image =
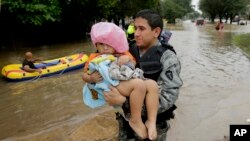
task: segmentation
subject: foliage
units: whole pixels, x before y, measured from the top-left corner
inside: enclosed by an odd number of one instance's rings
[[[192,20],[196,19],[201,16],[199,12],[195,11],[193,12],[191,12],[186,15],[188,19],[192,19]]]
[[[104,18],[109,19],[107,18],[111,15],[114,15],[115,9],[117,6],[118,8],[118,0],[98,0],[97,2],[97,6],[98,12],[99,10],[101,14],[100,16]]]
[[[43,25],[42,24],[48,21],[52,21],[53,22],[58,21],[60,20],[61,8],[60,9],[58,0],[4,0],[2,4],[2,8],[9,12],[11,13],[9,14],[15,15],[18,21],[22,22],[24,24]]]
[[[1,22],[0,29],[4,35],[4,33],[9,34],[4,38],[11,38],[15,36],[18,38],[24,35],[23,33],[26,33],[28,39],[32,36],[39,38],[49,38],[53,37],[58,36],[58,39],[63,39],[59,36],[64,36],[67,38],[83,37],[86,34],[84,33],[89,31],[92,24],[103,19],[107,19],[109,21],[113,20],[117,25],[121,19],[124,28],[125,22],[124,20],[125,16],[134,16],[139,10],[144,9],[153,9],[163,13],[162,15],[167,18],[174,21],[175,18],[180,18],[184,16],[188,12],[192,11],[191,4],[191,0],[3,0],[1,10],[0,16]],[[164,8],[164,10],[160,9]]]
[[[184,16],[187,12],[188,13],[193,11],[191,4],[191,1],[193,0],[173,0],[184,9]]]
[[[79,24],[86,23],[90,22],[94,20],[99,20],[103,18],[108,19],[112,19],[112,18],[117,20],[126,16],[132,16],[138,11],[145,8],[151,9],[155,9],[156,5],[159,4],[159,0],[126,0],[62,0],[64,1],[56,0],[4,0],[2,4],[2,8],[4,12],[0,13],[3,15],[9,15],[17,21],[24,24],[29,25],[27,24],[34,25],[42,25],[51,22],[59,21],[69,23],[77,22]]]
[[[121,2],[121,7],[122,7],[125,14],[129,16],[132,16],[140,10],[143,9],[153,9],[157,10],[157,8],[156,8],[159,4],[159,0],[145,0],[147,1],[143,0],[120,0]]]
[[[229,17],[233,18],[236,15],[245,10],[246,6],[246,4],[247,0],[200,0],[199,5],[200,10],[204,13],[208,14],[212,20],[213,23],[215,17],[218,16],[219,16],[220,20],[224,17]]]
[[[189,12],[191,12],[194,10],[191,7],[191,0],[163,0],[161,6],[162,4],[161,10],[162,8],[162,13],[163,17],[168,19],[170,23],[174,23],[176,18],[181,18]]]
[[[215,17],[217,13],[216,9],[217,10],[216,5],[217,5],[217,1],[219,0],[200,0],[199,5],[199,9],[205,14],[211,15],[210,16],[210,17],[212,20],[213,23]]]

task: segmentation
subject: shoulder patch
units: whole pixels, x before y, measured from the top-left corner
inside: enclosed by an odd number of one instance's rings
[[[173,80],[173,75],[172,71],[168,70],[169,71],[166,71],[165,75],[167,75],[165,76],[171,80]]]

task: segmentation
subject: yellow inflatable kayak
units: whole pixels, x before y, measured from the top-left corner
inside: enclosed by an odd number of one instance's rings
[[[44,61],[41,63],[35,63],[35,67],[38,68],[44,68],[46,69],[42,69],[42,73],[36,72],[32,72],[32,73],[22,70],[22,64],[11,64],[4,67],[3,66],[2,73],[2,74],[7,80],[12,81],[20,81],[24,80],[35,79],[39,77],[43,77],[52,75],[66,72],[77,69],[82,68],[87,60],[88,60],[88,56],[87,55],[83,53],[78,53],[80,54],[76,54],[69,56],[67,56],[51,60],[45,61]]]

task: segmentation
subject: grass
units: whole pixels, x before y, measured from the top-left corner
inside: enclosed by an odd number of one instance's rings
[[[239,47],[246,53],[249,58],[250,56],[250,33],[246,33],[248,34],[242,34],[236,35],[233,37],[233,41],[235,45]]]

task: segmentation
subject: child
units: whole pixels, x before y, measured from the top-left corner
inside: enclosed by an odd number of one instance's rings
[[[158,91],[158,84],[154,81],[149,79],[145,80],[136,78],[122,81],[117,84],[111,80],[106,81],[115,86],[122,95],[118,96],[117,100],[117,104],[123,104],[128,96],[129,97],[131,116],[129,120],[129,124],[139,137],[143,138],[156,139],[157,135],[156,126],[156,119],[159,100]],[[90,60],[94,61],[96,57],[99,57],[99,61],[103,55],[113,55],[117,58],[117,62],[119,66],[130,64],[131,67],[131,63],[135,65],[134,59],[128,51],[128,45],[125,33],[121,28],[112,23],[101,22],[92,26],[91,33],[91,38],[94,45],[97,49],[97,53],[91,54],[89,59],[85,65],[83,77],[82,76],[83,80],[89,84],[100,84],[100,81],[104,81],[109,78],[105,75],[105,71],[99,72],[94,72],[88,73],[88,69],[89,65],[93,65]],[[141,117],[141,112],[144,101],[144,98],[146,104],[148,120],[143,124]],[[101,93],[98,90],[97,93]],[[103,87],[103,85],[100,86]]]

